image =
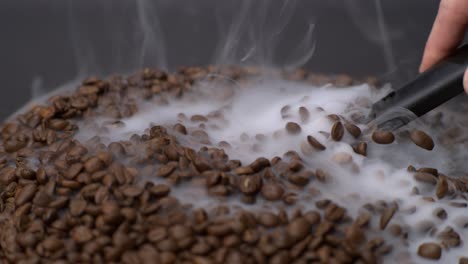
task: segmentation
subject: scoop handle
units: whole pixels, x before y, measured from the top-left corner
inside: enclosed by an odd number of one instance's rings
[[[463,84],[463,75],[468,66],[468,43],[457,49],[453,54],[435,65],[421,74],[415,79],[397,90],[391,93],[373,105],[372,109],[373,113],[377,116],[382,113],[395,107],[401,107],[410,110],[419,117],[423,115],[454,97],[458,95],[464,91]]]

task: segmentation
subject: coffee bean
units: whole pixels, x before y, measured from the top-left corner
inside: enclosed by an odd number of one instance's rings
[[[156,176],[161,177],[166,177],[168,176],[176,169],[177,165],[176,163],[169,163],[165,165],[164,165],[158,169],[157,173],[156,171]]]
[[[310,180],[314,175],[312,172],[308,171],[304,171],[297,173],[288,175],[288,181],[299,186],[304,186],[308,184]]]
[[[150,192],[157,197],[162,197],[167,196],[170,192],[170,187],[164,184],[158,184],[151,187]]]
[[[84,167],[87,172],[89,173],[93,173],[102,169],[103,169],[104,165],[104,164],[99,158],[95,157],[93,157],[84,163]]]
[[[288,122],[285,128],[288,133],[292,135],[297,135],[301,133],[301,127],[296,123],[292,122]]]
[[[179,133],[184,134],[182,135],[187,135],[187,131],[186,127],[179,123],[175,124],[177,125],[174,125],[173,129]]]
[[[341,122],[337,121],[339,122],[335,122],[333,126],[332,125],[331,133],[330,133],[333,140],[336,141],[340,141],[342,138],[344,134],[344,128]]]
[[[264,198],[270,201],[276,201],[281,199],[284,193],[284,189],[279,184],[273,183],[266,183],[265,185],[264,183],[261,189],[261,193]]]
[[[181,225],[174,225],[176,226],[172,226],[169,230],[169,235],[174,239],[179,240],[184,238],[189,237],[192,235],[192,231],[189,227]]]
[[[311,224],[304,218],[297,218],[289,223],[287,227],[287,232],[290,237],[297,241],[297,240],[301,240],[307,236],[311,231],[310,228],[311,228]]]
[[[445,177],[442,176],[438,178],[436,186],[436,195],[438,199],[442,199],[447,194],[448,190],[448,183]]]
[[[79,227],[75,227],[71,232],[71,236],[75,242],[76,241],[78,243],[84,243],[89,241],[94,238],[93,237],[92,231],[87,227],[85,226],[77,226]]]
[[[308,109],[306,107],[302,106],[301,106],[298,111],[299,111],[299,115],[302,123],[306,123],[308,122],[310,117],[310,113]]]
[[[250,195],[256,193],[261,189],[262,185],[262,180],[260,176],[256,175],[243,175],[245,176],[241,176],[239,183],[239,188],[242,193]]]
[[[365,142],[359,142],[358,144],[353,147],[354,152],[363,156],[367,156],[367,143]]]
[[[262,225],[268,227],[274,227],[278,225],[279,223],[279,218],[275,215],[272,213],[267,212],[263,213],[260,213],[258,217],[258,222]]]
[[[410,136],[411,140],[418,146],[427,150],[431,151],[434,147],[434,142],[431,137],[424,132],[419,130],[413,130],[412,132],[411,130]]]
[[[388,207],[383,211],[383,212],[380,219],[380,229],[383,230],[384,230],[390,221],[397,210],[397,206],[396,205],[392,205]]]
[[[348,241],[354,245],[359,245],[365,242],[366,238],[366,235],[364,231],[357,225],[352,225],[346,229],[346,231],[345,236]]]
[[[135,186],[127,186],[122,190],[123,194],[127,196],[128,197],[136,197],[142,194],[143,190],[142,188]]]
[[[435,177],[431,174],[422,172],[418,172],[414,174],[414,178],[415,180],[420,182],[429,184],[434,185],[436,185],[437,181],[436,177]]]
[[[34,184],[28,184],[26,185],[20,189],[16,196],[15,203],[18,207],[24,204],[32,199],[36,193],[37,189],[37,186]]]
[[[435,243],[429,243],[424,243],[419,246],[417,251],[418,255],[424,258],[429,259],[436,260],[440,259],[442,252],[440,245],[439,245]]]
[[[194,115],[189,119],[193,122],[207,122],[208,120],[205,116],[201,115],[196,114],[198,115]]]
[[[309,144],[317,150],[324,150],[327,148],[319,142],[316,138],[310,135],[308,137],[307,135],[307,140]]]
[[[378,131],[380,130],[373,132],[372,136],[372,140],[376,143],[381,144],[392,144],[395,139],[395,138],[392,132],[386,131]]]
[[[77,217],[81,215],[84,212],[87,205],[86,201],[85,200],[77,199],[73,199],[75,200],[71,200],[69,204],[70,212],[71,215]]]
[[[344,124],[344,126],[349,133],[355,138],[359,138],[359,137],[361,134],[361,129],[357,126],[348,122]]]
[[[290,111],[291,107],[288,105],[286,105],[282,107],[280,111],[282,118],[284,118],[288,116],[288,112]]]

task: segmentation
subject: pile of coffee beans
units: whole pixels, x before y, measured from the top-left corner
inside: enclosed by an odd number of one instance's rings
[[[303,159],[303,155],[319,155],[327,150],[326,144],[312,135],[306,135],[301,153],[285,149],[282,157],[259,157],[249,164],[230,158],[225,151],[231,147],[227,141],[213,142],[205,130],[209,119],[223,119],[220,114],[186,116],[181,112],[177,124],[149,124],[146,131],[134,134],[123,140],[105,141],[97,135],[84,143],[74,138],[87,121],[105,117],[115,120],[98,127],[105,132],[125,125],[121,120],[139,113],[139,101],[150,101],[163,105],[173,98],[181,98],[193,92],[196,81],[210,79],[216,71],[239,83],[260,73],[256,68],[229,67],[221,69],[190,67],[171,73],[148,69],[130,76],[113,76],[106,80],[89,77],[73,92],[51,97],[43,104],[37,104],[2,125],[0,133],[0,263],[232,263],[379,263],[393,253],[393,246],[386,234],[391,234],[393,241],[406,241],[409,231],[391,220],[401,209],[395,201],[379,201],[363,205],[358,214],[353,215],[336,201],[322,198],[319,185],[334,180],[326,170],[308,166]],[[331,130],[322,132],[338,143],[348,135],[355,139],[349,144],[358,155],[366,156],[368,144],[393,144],[397,137],[390,131],[375,131],[365,135],[356,123],[336,114],[330,114]],[[449,177],[432,168],[409,168],[416,181],[434,187],[434,197],[424,197],[429,201],[468,191],[468,181]],[[451,228],[437,233],[441,242],[422,243],[415,252],[422,258],[436,260],[447,250],[463,243],[461,236]],[[286,79],[322,85],[333,82],[338,88],[360,83],[346,76],[331,76],[314,75],[299,71],[281,73]],[[426,151],[434,149],[434,140],[422,130],[410,131],[411,141]],[[211,207],[203,207],[181,198],[181,192],[200,192],[199,196],[209,199]],[[349,165],[351,170],[360,171],[350,154],[341,152],[334,155],[333,159],[338,165]],[[287,134],[298,137],[302,131],[301,124],[291,121],[276,135]],[[303,106],[298,111],[301,122],[307,123],[313,110]],[[316,209],[305,209],[298,205],[305,194]],[[285,105],[279,114],[286,119],[292,110]],[[391,257],[402,261],[410,261],[409,254]],[[440,219],[447,218],[447,212],[442,210],[435,213]],[[183,122],[198,123],[198,129],[188,128]],[[179,140],[183,135],[202,147]],[[254,139],[261,143],[267,136],[257,133]],[[368,78],[367,83],[377,89],[377,81]],[[453,207],[466,207],[467,203],[453,203]],[[467,258],[460,258],[460,263],[467,263]],[[241,139],[247,140],[250,135],[244,134]]]

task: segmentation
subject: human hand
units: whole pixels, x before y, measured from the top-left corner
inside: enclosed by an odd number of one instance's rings
[[[449,55],[460,45],[463,40],[468,24],[468,0],[441,0],[437,16],[434,23],[433,27],[425,47],[423,58],[420,67],[420,72],[424,71]],[[468,71],[465,71],[463,82],[465,90],[468,94]]]

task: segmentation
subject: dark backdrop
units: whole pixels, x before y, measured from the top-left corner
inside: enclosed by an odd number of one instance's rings
[[[305,46],[300,44],[307,32],[309,23],[315,24],[313,34],[314,56],[303,66],[314,71],[329,73],[349,73],[353,75],[376,75],[397,85],[407,80],[416,74],[423,47],[437,10],[438,0],[337,0],[259,1],[255,1],[185,0],[137,1],[121,0],[1,0],[0,5],[0,83],[1,87],[0,108],[1,120],[39,92],[49,91],[72,79],[90,74],[104,75],[114,72],[126,72],[145,66],[155,66],[172,69],[180,65],[192,65],[219,62],[220,58],[230,59],[223,62],[237,62],[250,51],[255,51],[249,62],[266,62],[282,66],[298,62],[302,51],[313,45]],[[240,43],[235,51],[226,46],[223,53],[219,48],[228,32],[236,32]],[[280,34],[276,42],[264,36],[274,32],[275,26]],[[289,18],[288,23],[283,28],[278,21]],[[236,18],[240,23],[232,25]],[[251,49],[256,42],[261,43]]]

